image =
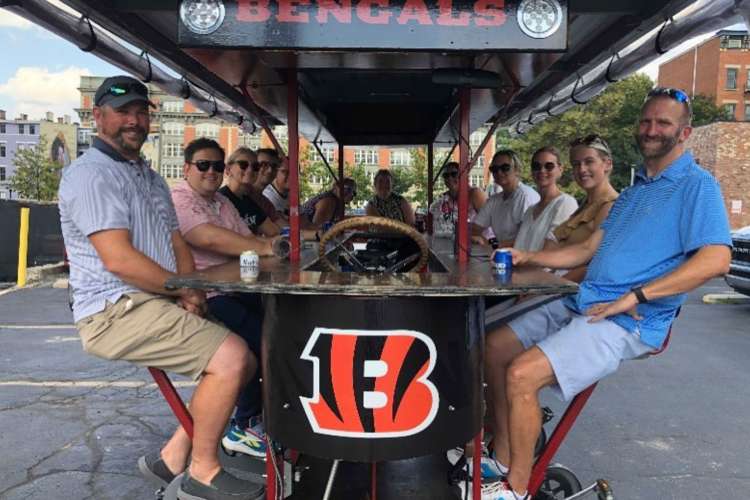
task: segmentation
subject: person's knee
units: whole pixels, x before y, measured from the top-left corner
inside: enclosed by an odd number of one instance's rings
[[[243,384],[247,382],[254,373],[257,367],[257,361],[255,357],[249,349],[246,342],[240,337],[234,334],[230,334],[221,345],[209,362],[207,372],[211,373],[226,379],[235,380]]]
[[[488,363],[506,365],[510,363],[519,353],[523,351],[523,346],[518,338],[511,328],[507,325],[504,325],[486,335],[485,344],[485,357]]]
[[[508,397],[511,399],[518,397],[529,398],[535,395],[539,388],[537,378],[533,370],[533,365],[521,356],[512,361],[509,366],[506,373],[506,385]]]

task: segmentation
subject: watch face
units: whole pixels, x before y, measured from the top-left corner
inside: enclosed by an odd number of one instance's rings
[[[546,38],[554,34],[560,28],[563,18],[563,10],[558,0],[523,0],[520,4],[517,11],[517,19],[520,29],[530,37],[539,39]]]

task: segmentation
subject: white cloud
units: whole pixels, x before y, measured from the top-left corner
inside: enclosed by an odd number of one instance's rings
[[[12,13],[5,9],[0,8],[0,27],[18,28],[23,29],[28,29],[33,28],[34,24],[24,18]]]
[[[73,109],[80,106],[80,95],[78,90],[81,75],[92,75],[88,69],[75,67],[69,67],[56,72],[50,72],[49,68],[39,67],[20,67],[6,82],[0,83],[0,95],[6,98],[11,104],[6,111],[9,117],[14,118],[23,113],[28,114],[31,119],[43,118],[46,111],[52,111],[57,116],[71,114]],[[71,116],[72,121],[78,121],[78,116]]]

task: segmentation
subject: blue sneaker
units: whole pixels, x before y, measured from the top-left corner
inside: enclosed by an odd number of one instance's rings
[[[232,455],[237,452],[259,458],[266,458],[266,435],[261,417],[255,417],[251,419],[248,427],[243,429],[236,425],[234,421],[222,439],[222,445],[227,452]]]

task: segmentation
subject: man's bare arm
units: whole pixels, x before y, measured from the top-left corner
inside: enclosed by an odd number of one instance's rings
[[[519,265],[527,264],[555,269],[570,269],[587,264],[591,259],[595,253],[603,237],[603,231],[598,228],[588,239],[581,243],[567,246],[560,248],[532,252],[528,252],[512,249],[513,259],[514,264]]]
[[[265,236],[275,236],[280,234],[280,227],[274,222],[269,218],[266,218],[263,222],[259,227],[260,233]]]
[[[262,237],[250,236],[245,236],[230,230],[208,223],[200,224],[189,231],[184,236],[186,241],[191,245],[198,248],[224,255],[234,256],[238,256],[243,252],[249,250],[255,251],[260,255],[273,255],[272,248],[271,239]]]
[[[107,270],[125,282],[139,289],[148,292],[174,296],[183,296],[181,291],[169,291],[164,288],[165,281],[176,274],[166,270],[132,246],[130,239],[130,232],[126,229],[113,229],[101,231],[91,234],[89,238]]]
[[[191,252],[187,243],[182,236],[179,230],[177,230],[172,233],[171,238],[173,247],[175,254],[178,274],[188,274],[195,271],[194,260]]]

